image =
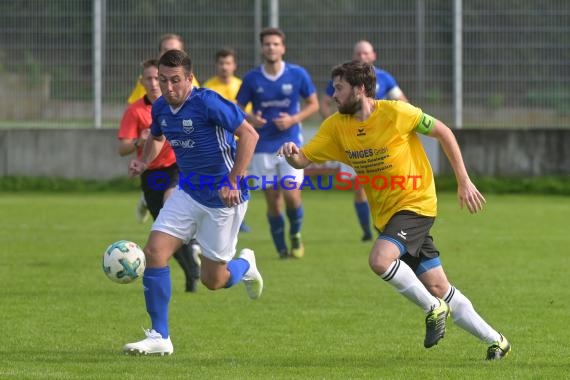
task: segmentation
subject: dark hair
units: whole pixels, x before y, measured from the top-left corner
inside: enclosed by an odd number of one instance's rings
[[[376,73],[373,65],[361,62],[356,60],[352,60],[344,63],[333,68],[331,75],[331,79],[339,77],[349,83],[353,87],[364,86],[366,96],[374,98],[376,93]]]
[[[217,61],[221,58],[223,58],[231,56],[235,58],[236,58],[236,53],[234,49],[230,48],[222,48],[216,52],[215,56],[215,60]]]
[[[269,28],[264,28],[260,33],[260,42],[263,43],[264,37],[267,36],[272,35],[276,35],[280,37],[282,41],[283,44],[285,44],[285,38],[286,40],[285,34],[281,29],[272,27],[267,27]]]
[[[186,52],[179,50],[168,50],[165,54],[161,56],[158,62],[158,68],[161,65],[174,68],[177,67],[183,67],[186,73],[188,74],[192,73],[192,62],[190,56]]]
[[[158,51],[160,52],[162,47],[163,42],[167,40],[172,40],[170,39],[178,40],[181,44],[184,49],[184,41],[182,37],[180,35],[172,33],[167,33],[169,34],[163,34],[160,38],[158,47]]]
[[[158,60],[153,58],[145,60],[141,64],[141,72],[150,67],[154,67],[158,68]]]

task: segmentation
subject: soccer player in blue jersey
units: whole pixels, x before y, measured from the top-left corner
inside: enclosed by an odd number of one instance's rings
[[[267,215],[270,226],[271,235],[280,258],[292,257],[301,258],[304,254],[304,248],[301,239],[301,229],[303,214],[301,192],[298,188],[304,177],[304,171],[292,168],[284,159],[274,156],[277,150],[285,141],[295,141],[302,144],[302,132],[301,121],[318,111],[319,106],[315,87],[307,71],[300,66],[283,61],[285,50],[285,34],[279,28],[266,28],[260,32],[260,39],[264,61],[262,65],[252,70],[246,74],[237,96],[237,102],[243,108],[251,102],[254,110],[248,116],[248,120],[257,130],[260,137],[252,161],[250,174],[263,179],[262,185],[267,205]],[[285,239],[285,219],[283,213],[283,203],[285,203],[286,214],[290,224],[289,234],[291,247],[290,252]],[[281,188],[284,182],[287,189]],[[306,100],[301,106],[301,99]]]
[[[118,133],[119,143],[118,153],[122,156],[134,153],[138,156],[142,153],[142,147],[150,132],[152,103],[161,95],[158,79],[158,64],[156,59],[149,59],[142,63],[141,82],[146,94],[140,99],[129,105],[123,116]],[[172,192],[177,183],[178,175],[178,170],[174,153],[169,144],[165,145],[154,161],[150,162],[147,168],[141,175],[141,187],[143,191],[144,205],[155,220],[165,201]],[[199,257],[200,247],[195,241],[191,240],[190,244],[186,244],[174,254],[174,259],[179,263],[185,274],[185,288],[187,292],[195,292],[197,288],[197,283],[199,279],[200,269]],[[166,186],[158,188],[152,182],[152,178],[157,175],[157,171],[159,176],[167,176],[172,179]]]
[[[381,99],[398,100],[408,102],[406,97],[398,85],[394,77],[386,71],[374,66],[376,77],[375,99],[383,100]],[[373,237],[370,225],[370,207],[363,187],[355,188],[354,199],[354,205],[357,216],[363,232],[362,241],[371,241]],[[376,53],[372,44],[365,40],[361,40],[354,45],[353,52],[353,59],[365,63],[373,65],[377,58]],[[334,91],[332,80],[328,82],[326,90],[320,101],[320,110],[321,116],[325,119],[334,113],[330,105],[335,103],[332,98]],[[341,172],[349,173],[353,178],[356,174],[353,168],[341,162],[340,167]]]
[[[239,107],[209,89],[192,88],[192,62],[187,54],[179,50],[170,50],[161,57],[158,64],[159,83],[163,95],[153,103],[151,135],[145,143],[141,158],[132,160],[129,165],[131,175],[139,175],[155,157],[167,139],[173,149],[180,172],[179,185],[165,203],[153,225],[145,248],[146,266],[143,279],[146,307],[152,323],[152,328],[145,331],[146,339],[123,346],[125,353],[170,355],[174,350],[169,334],[168,307],[171,296],[171,282],[168,261],[174,252],[195,236],[202,249],[201,281],[210,290],[229,288],[243,281],[250,298],[255,299],[262,295],[263,281],[257,268],[254,252],[250,249],[243,249],[235,259],[238,231],[246,211],[249,194],[242,180],[258,139],[256,131],[245,119],[245,115]],[[237,144],[234,135],[239,138]]]

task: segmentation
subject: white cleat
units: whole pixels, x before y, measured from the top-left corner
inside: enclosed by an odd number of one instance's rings
[[[123,348],[124,354],[135,355],[161,355],[159,356],[170,355],[173,353],[173,346],[170,337],[166,338],[167,339],[162,338],[161,334],[153,330],[144,330],[146,338],[140,341],[126,344]]]
[[[253,250],[247,248],[240,251],[239,257],[249,262],[250,266],[249,270],[245,274],[242,280],[246,288],[248,295],[251,299],[256,299],[260,297],[262,293],[263,289],[263,280],[257,268],[256,263],[255,255]]]
[[[191,239],[189,243],[194,260],[197,264],[199,267],[201,264],[201,260],[200,255],[202,255],[202,252],[201,247],[198,242],[194,239]]]

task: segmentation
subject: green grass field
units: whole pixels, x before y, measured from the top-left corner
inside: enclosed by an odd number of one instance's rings
[[[170,330],[176,353],[169,357],[130,357],[122,354],[122,344],[143,338],[141,327],[149,327],[140,282],[121,286],[106,279],[101,269],[101,255],[107,245],[122,238],[144,243],[151,224],[137,224],[133,215],[138,193],[0,193],[0,282],[1,317],[0,378],[5,379],[500,379],[567,379],[570,368],[568,285],[569,254],[568,219],[570,203],[569,197],[487,195],[488,204],[484,213],[473,216],[459,210],[453,193],[440,194],[440,215],[433,231],[450,281],[471,299],[478,311],[511,341],[514,350],[505,361],[485,362],[485,345],[450,322],[445,339],[429,351],[423,348],[424,314],[371,272],[366,262],[370,245],[361,242],[349,192],[305,192],[305,197],[306,217],[304,227],[306,257],[302,260],[280,261],[272,249],[261,194],[255,194],[246,217],[254,232],[241,235],[239,246],[254,248],[265,280],[265,293],[259,301],[249,301],[242,285],[229,290],[210,292],[202,286],[197,294],[184,294],[182,272],[172,261],[173,287]]]

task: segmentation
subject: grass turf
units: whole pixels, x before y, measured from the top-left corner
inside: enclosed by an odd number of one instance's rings
[[[1,193],[0,198],[0,235],[2,343],[0,347],[0,379],[202,379],[316,379],[510,378],[514,379],[565,378],[570,364],[567,294],[568,248],[567,217],[570,213],[570,200],[566,197],[491,195],[485,212],[472,216],[458,209],[454,194],[440,193],[440,215],[432,232],[450,281],[471,299],[479,313],[510,339],[514,350],[506,360],[491,363],[483,360],[487,346],[450,322],[445,339],[429,351],[423,348],[424,313],[375,276],[366,265],[370,244],[361,243],[350,192],[305,192],[304,238],[307,256],[301,260],[279,261],[270,241],[262,194],[255,193],[245,220],[254,230],[240,236],[239,248],[252,247],[265,280],[265,291],[260,301],[249,301],[242,286],[212,293],[201,286],[196,294],[183,293],[183,273],[172,260],[173,292],[170,311],[170,329],[176,353],[170,357],[127,357],[121,353],[122,344],[143,338],[141,328],[149,326],[140,284],[118,285],[106,279],[101,269],[101,254],[109,243],[126,238],[144,245],[150,224],[136,224],[133,211],[139,193]]]

